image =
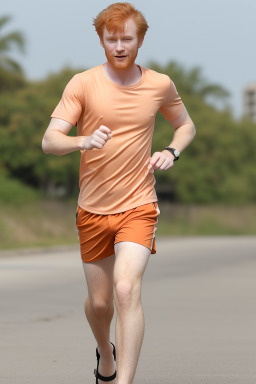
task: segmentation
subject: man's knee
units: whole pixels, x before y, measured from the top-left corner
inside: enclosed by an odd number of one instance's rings
[[[85,310],[88,308],[86,307],[90,305],[90,306],[94,313],[98,316],[104,316],[109,309],[112,304],[113,304],[113,300],[109,301],[105,300],[104,298],[98,297],[91,299],[88,296],[85,303]]]
[[[119,307],[126,308],[131,306],[136,303],[137,303],[140,298],[140,282],[131,280],[131,279],[124,278],[119,280],[114,283],[115,290],[116,304]]]

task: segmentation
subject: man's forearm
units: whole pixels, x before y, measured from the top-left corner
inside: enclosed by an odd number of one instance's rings
[[[195,126],[193,124],[189,123],[181,126],[175,130],[172,141],[169,145],[169,147],[173,147],[181,152],[191,143],[195,136],[196,132]]]
[[[54,131],[49,134],[44,136],[42,143],[42,147],[43,151],[47,154],[59,155],[59,156],[63,155],[79,150],[84,149],[83,144],[86,138],[85,136],[78,136],[74,137],[68,136],[58,131]]]

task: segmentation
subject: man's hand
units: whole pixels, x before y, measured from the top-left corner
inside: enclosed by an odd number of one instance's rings
[[[103,125],[102,125],[97,129],[95,130],[91,136],[86,136],[84,140],[83,146],[84,150],[89,150],[95,148],[102,149],[103,147],[107,142],[109,140],[112,138],[112,134],[111,130],[107,127]]]
[[[149,173],[154,173],[154,170],[159,169],[163,170],[167,170],[168,169],[174,165],[174,157],[169,151],[165,150],[161,151],[163,152],[155,152],[152,157],[149,158],[145,164],[145,165],[149,165],[148,166]]]

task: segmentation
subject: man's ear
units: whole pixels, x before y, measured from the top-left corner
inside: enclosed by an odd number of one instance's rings
[[[140,48],[142,46],[144,39],[144,37],[143,37],[139,39],[138,47]]]
[[[100,40],[100,44],[104,49],[103,41],[101,37]]]

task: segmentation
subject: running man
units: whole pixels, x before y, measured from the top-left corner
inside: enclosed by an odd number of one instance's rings
[[[155,188],[154,170],[166,171],[171,168],[181,153],[191,142],[195,135],[195,127],[172,81],[168,76],[135,64],[138,50],[142,45],[148,26],[144,16],[129,3],[114,3],[102,11],[94,20],[94,25],[100,39],[100,44],[104,48],[107,61],[103,64],[75,75],[67,85],[60,101],[51,116],[51,120],[43,138],[42,147],[44,152],[56,155],[64,155],[74,151],[81,151],[80,176],[80,190],[76,215],[79,234],[81,255],[88,289],[88,296],[85,302],[85,313],[97,344],[97,367],[95,371],[96,383],[105,383],[132,384],[135,373],[144,335],[144,318],[141,300],[141,284],[143,275],[151,253],[156,253],[155,236],[155,227],[159,213]],[[151,149],[155,118],[158,111],[169,121],[174,130],[172,143],[163,143],[163,149],[151,155]],[[115,331],[116,350],[110,339],[110,327],[115,305],[117,317]],[[77,124],[77,137],[67,136],[72,127]]]

